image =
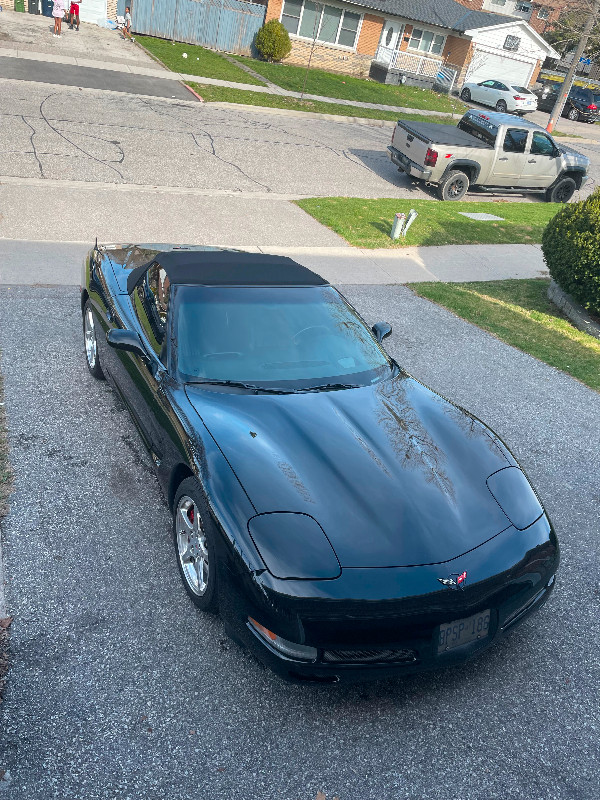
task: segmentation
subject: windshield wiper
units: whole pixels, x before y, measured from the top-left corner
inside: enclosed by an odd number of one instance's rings
[[[307,392],[333,390],[362,388],[361,386],[356,384],[334,383],[325,384],[307,387],[298,391]]]
[[[211,385],[226,386],[245,389],[257,392],[276,394],[281,394],[296,393],[300,390],[294,389],[288,389],[276,387],[263,387],[243,382],[226,379],[203,379],[205,380],[191,381],[187,382],[192,385]]]

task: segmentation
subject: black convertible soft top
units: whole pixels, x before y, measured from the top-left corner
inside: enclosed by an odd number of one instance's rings
[[[218,251],[181,251],[161,251],[149,262],[133,269],[127,277],[127,290],[130,294],[152,264],[157,264],[166,272],[171,284],[181,284],[227,286],[320,286],[329,284],[322,277],[287,257],[228,250]]]

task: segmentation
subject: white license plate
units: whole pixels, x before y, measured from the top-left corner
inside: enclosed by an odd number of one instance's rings
[[[487,637],[489,633],[490,621],[490,609],[484,611],[467,618],[455,620],[449,623],[440,626],[439,632],[437,653],[440,654],[465,644]]]

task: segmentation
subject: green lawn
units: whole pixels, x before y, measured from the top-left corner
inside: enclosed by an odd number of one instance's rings
[[[539,243],[545,226],[560,208],[561,204],[539,203],[450,201],[397,199],[369,199],[335,197],[331,198],[313,198],[296,201],[298,206],[348,241],[353,246],[368,248],[490,243]],[[395,213],[407,213],[413,208],[419,215],[410,228],[405,239],[393,240],[389,237]],[[476,221],[463,216],[458,212],[483,212],[502,217],[504,221]],[[394,175],[394,168],[390,164],[390,177]]]
[[[589,335],[576,329],[547,298],[548,279],[522,279],[458,284],[438,283],[426,283],[410,284],[410,288],[416,293],[449,309],[459,316],[490,332],[503,341],[576,378],[591,388],[600,391],[600,341]]]
[[[206,102],[225,102],[309,112],[374,119],[381,119],[395,122],[399,117],[397,113],[317,101],[301,100],[295,98],[224,87],[212,86],[194,82],[189,84]],[[459,118],[443,117],[427,117],[417,114],[402,114],[402,119],[456,125]]]
[[[428,90],[405,85],[395,86],[382,84],[372,81],[311,68],[306,83],[306,93],[328,97],[395,106],[452,112],[453,108],[462,115],[467,108],[460,100]],[[233,56],[238,60],[280,87],[290,91],[302,92],[307,68],[291,65],[266,62],[241,56]]]
[[[169,69],[175,72],[254,85],[264,85],[264,84],[230,62],[217,53],[199,46],[141,35],[136,35],[136,40]],[[182,57],[182,53],[187,53],[187,59]]]

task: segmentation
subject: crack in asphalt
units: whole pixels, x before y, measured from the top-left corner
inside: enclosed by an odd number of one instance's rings
[[[26,119],[24,115],[21,115],[21,118],[25,125],[26,125],[31,129],[30,140],[33,154],[37,162],[39,169],[41,177],[44,178],[46,177],[43,170],[43,166],[38,156],[35,144],[33,139],[36,134],[36,130]]]
[[[273,192],[272,188],[265,184],[264,184],[248,175],[243,169],[234,163],[227,160],[216,153],[214,140],[211,134],[206,131],[201,131],[200,133],[208,137],[211,147],[211,154],[221,162],[235,169],[236,170],[247,179],[253,183],[263,188],[268,192]],[[200,144],[196,138],[198,134],[191,132],[190,134],[197,147],[205,152],[206,151]]]
[[[125,182],[122,172],[107,161],[97,158],[74,142],[54,126],[46,116],[43,109],[44,104],[53,97],[57,96],[56,93],[52,93],[43,99],[39,106],[39,111],[41,116],[49,127],[58,135],[82,153],[92,160],[107,167],[117,173],[123,182]]]

